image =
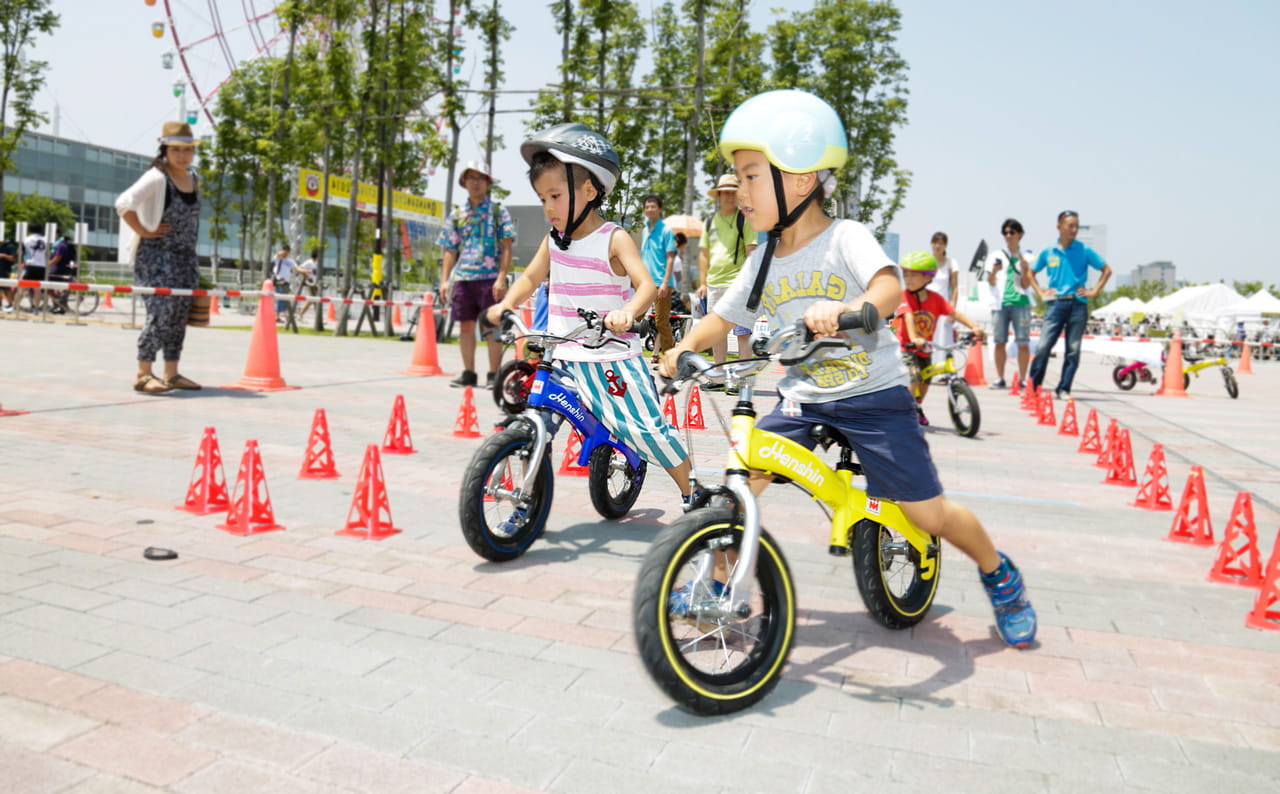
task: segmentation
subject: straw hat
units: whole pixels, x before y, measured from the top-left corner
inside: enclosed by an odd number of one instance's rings
[[[162,131],[158,140],[162,144],[168,146],[196,146],[198,143],[189,124],[175,121],[166,121],[162,127]]]
[[[737,192],[740,187],[739,182],[735,174],[731,173],[721,174],[716,185],[706,193],[711,199],[718,199],[718,193],[725,191]]]

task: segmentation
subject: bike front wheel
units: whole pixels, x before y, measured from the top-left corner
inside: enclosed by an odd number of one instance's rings
[[[608,444],[602,444],[591,451],[588,463],[588,488],[593,506],[602,517],[613,520],[623,517],[632,507],[638,497],[647,472],[647,462],[642,459],[637,467],[632,467],[620,451]]]
[[[459,500],[459,518],[464,538],[473,551],[485,559],[496,562],[509,561],[522,555],[544,530],[553,496],[554,484],[549,455],[544,455],[530,490],[522,500],[514,493],[524,481],[534,451],[533,434],[528,427],[519,426],[505,429],[486,440],[476,452],[464,473]]]
[[[1136,384],[1137,376],[1134,370],[1130,369],[1123,365],[1117,365],[1113,371],[1113,379],[1117,387],[1126,391],[1133,389]]]
[[[69,311],[73,312],[79,316],[86,316],[92,313],[98,308],[100,300],[100,295],[96,292],[77,292],[68,296],[66,303]]]
[[[791,573],[780,548],[768,532],[761,530],[756,568],[751,578],[752,596],[742,614],[731,610],[732,594],[725,588],[740,557],[743,528],[732,508],[702,508],[685,515],[661,532],[650,548],[638,576],[633,607],[634,630],[644,666],[658,686],[684,708],[701,715],[727,714],[749,707],[769,693],[779,681],[793,641],[795,622],[795,594]]]
[[[936,537],[931,541],[936,551],[927,559],[899,533],[885,526],[866,519],[854,525],[852,544],[854,574],[862,600],[873,617],[889,629],[906,629],[921,621],[932,604],[940,577],[940,542]]]
[[[1238,398],[1239,391],[1237,381],[1234,375],[1229,368],[1222,368],[1225,388],[1229,396],[1233,399]]]
[[[981,419],[981,413],[977,399],[972,390],[966,382],[957,379],[951,381],[948,387],[948,408],[951,419],[959,435],[963,437],[972,437],[978,433]]]

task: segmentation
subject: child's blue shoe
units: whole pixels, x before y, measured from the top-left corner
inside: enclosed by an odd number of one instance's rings
[[[1034,641],[1037,625],[1036,614],[1028,599],[1020,572],[1003,552],[999,552],[1001,562],[998,568],[990,574],[979,574],[993,607],[998,631],[1002,639],[1012,647],[1026,648]]]
[[[527,520],[527,508],[523,505],[518,507],[503,521],[498,524],[494,529],[494,533],[505,538],[509,538],[515,535],[525,524]]]
[[[694,608],[695,600],[700,603],[705,601],[722,597],[726,588],[724,584],[716,580],[712,580],[708,583],[694,579],[688,582],[682,587],[671,593],[669,600],[668,614],[671,618],[678,619],[690,618]]]

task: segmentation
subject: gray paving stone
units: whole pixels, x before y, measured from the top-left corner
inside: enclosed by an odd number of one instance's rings
[[[269,656],[289,661],[304,663],[311,666],[349,675],[360,676],[368,673],[392,660],[390,655],[371,650],[335,643],[322,642],[306,637],[298,637],[264,651]]]
[[[55,606],[44,604],[38,604],[30,608],[17,610],[5,616],[6,621],[23,625],[32,629],[51,632],[64,636],[86,638],[114,624],[113,620]]]
[[[46,583],[16,593],[27,599],[82,612],[86,612],[119,600],[117,596],[57,583]]]
[[[451,624],[445,622],[415,615],[409,615],[385,610],[361,607],[342,615],[339,621],[402,634],[427,638],[434,637]]]
[[[236,621],[248,625],[256,625],[261,624],[281,614],[283,610],[251,603],[246,603],[232,598],[207,594],[183,603],[183,609],[192,613],[192,619],[204,615]]]
[[[1114,753],[1041,744],[1033,739],[1017,739],[987,734],[972,734],[972,760],[1011,769],[1018,769],[1075,778],[1090,784],[1117,785],[1124,782]]]
[[[1179,740],[1173,737],[1141,732],[1118,730],[1106,727],[1038,717],[1035,721],[1037,734],[1041,742],[1047,746],[1074,747],[1100,751],[1108,751],[1124,756],[1130,755],[1181,763],[1187,759]]]
[[[614,794],[648,794],[659,790],[665,794],[705,794],[713,790],[702,784],[688,782],[682,777],[661,777],[652,770],[638,771],[622,769],[614,765],[586,759],[576,758],[569,762],[567,766],[545,790],[559,794],[597,794],[606,790]]]
[[[69,669],[112,652],[112,648],[94,643],[30,629],[23,629],[15,632],[0,632],[0,653],[64,669]]]
[[[198,619],[200,615],[187,609],[187,602],[176,606],[162,606],[140,600],[120,598],[107,605],[93,609],[89,614],[112,620],[160,630],[172,630]]]
[[[108,570],[98,570],[62,565],[47,565],[28,572],[29,577],[45,582],[54,582],[85,589],[94,589],[115,582],[121,581],[121,576]]]
[[[181,665],[149,658],[122,651],[115,651],[76,666],[75,671],[87,676],[160,695],[171,695],[205,677],[205,673]]]
[[[355,647],[368,649],[388,654],[400,661],[418,661],[427,662],[434,666],[449,666],[473,656],[476,652],[469,648],[415,636],[403,634],[392,631],[375,631],[356,642]]]
[[[202,617],[189,623],[174,629],[174,634],[213,643],[228,645],[248,650],[261,651],[291,640],[292,636],[254,626],[214,617]]]
[[[321,702],[304,707],[282,720],[286,726],[345,741],[394,755],[403,755],[420,742],[431,728],[446,729],[450,727],[446,723],[426,722],[386,713],[381,713],[339,704]]]
[[[0,616],[5,614],[34,606],[34,602],[28,600],[17,596],[7,595],[0,595]]]
[[[265,720],[278,724],[300,710],[312,704],[316,701],[306,696],[221,675],[210,675],[174,693],[177,697],[241,716]]]
[[[495,763],[491,738],[447,729],[447,726],[433,725],[431,730],[408,754],[409,758],[525,787],[537,791],[547,790],[562,773],[573,756],[569,752],[527,748],[516,745],[504,745],[500,763]]]
[[[1125,781],[1133,784],[1142,785],[1165,792],[1186,792],[1229,791],[1233,794],[1262,794],[1276,791],[1275,779],[1264,774],[1251,774],[1252,770],[1230,770],[1217,767],[1205,767],[1189,764],[1177,764],[1159,760],[1136,757],[1119,757],[1118,761]]]
[[[200,593],[181,587],[155,583],[143,580],[125,580],[109,583],[98,588],[98,592],[135,600],[142,601],[160,606],[174,606],[198,597]]]
[[[370,628],[294,612],[287,612],[257,624],[262,629],[335,644],[353,644],[372,633]]]
[[[702,737],[689,736],[685,741],[668,743],[660,755],[654,760],[653,771],[667,777],[679,776],[687,782],[702,782],[708,786],[720,786],[730,789],[743,788],[754,791],[802,791],[806,786],[810,776],[809,768],[782,755],[758,756],[746,755],[739,752],[727,753],[720,749],[701,745],[699,741]],[[710,763],[717,757],[727,762]]]

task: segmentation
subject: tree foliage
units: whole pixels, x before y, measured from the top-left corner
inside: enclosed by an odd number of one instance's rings
[[[0,133],[0,196],[3,196],[3,177],[13,166],[13,154],[24,132],[45,121],[46,117],[34,108],[34,98],[43,84],[47,62],[28,58],[25,51],[34,46],[36,34],[48,34],[60,26],[60,16],[50,10],[51,0],[0,0]]]
[[[20,197],[12,193],[8,193],[4,195],[3,212],[3,219],[9,234],[13,236],[13,230],[17,222],[26,222],[30,230],[38,228],[42,231],[46,223],[56,223],[60,231],[73,231],[77,217],[67,204],[38,194],[30,194]]]

